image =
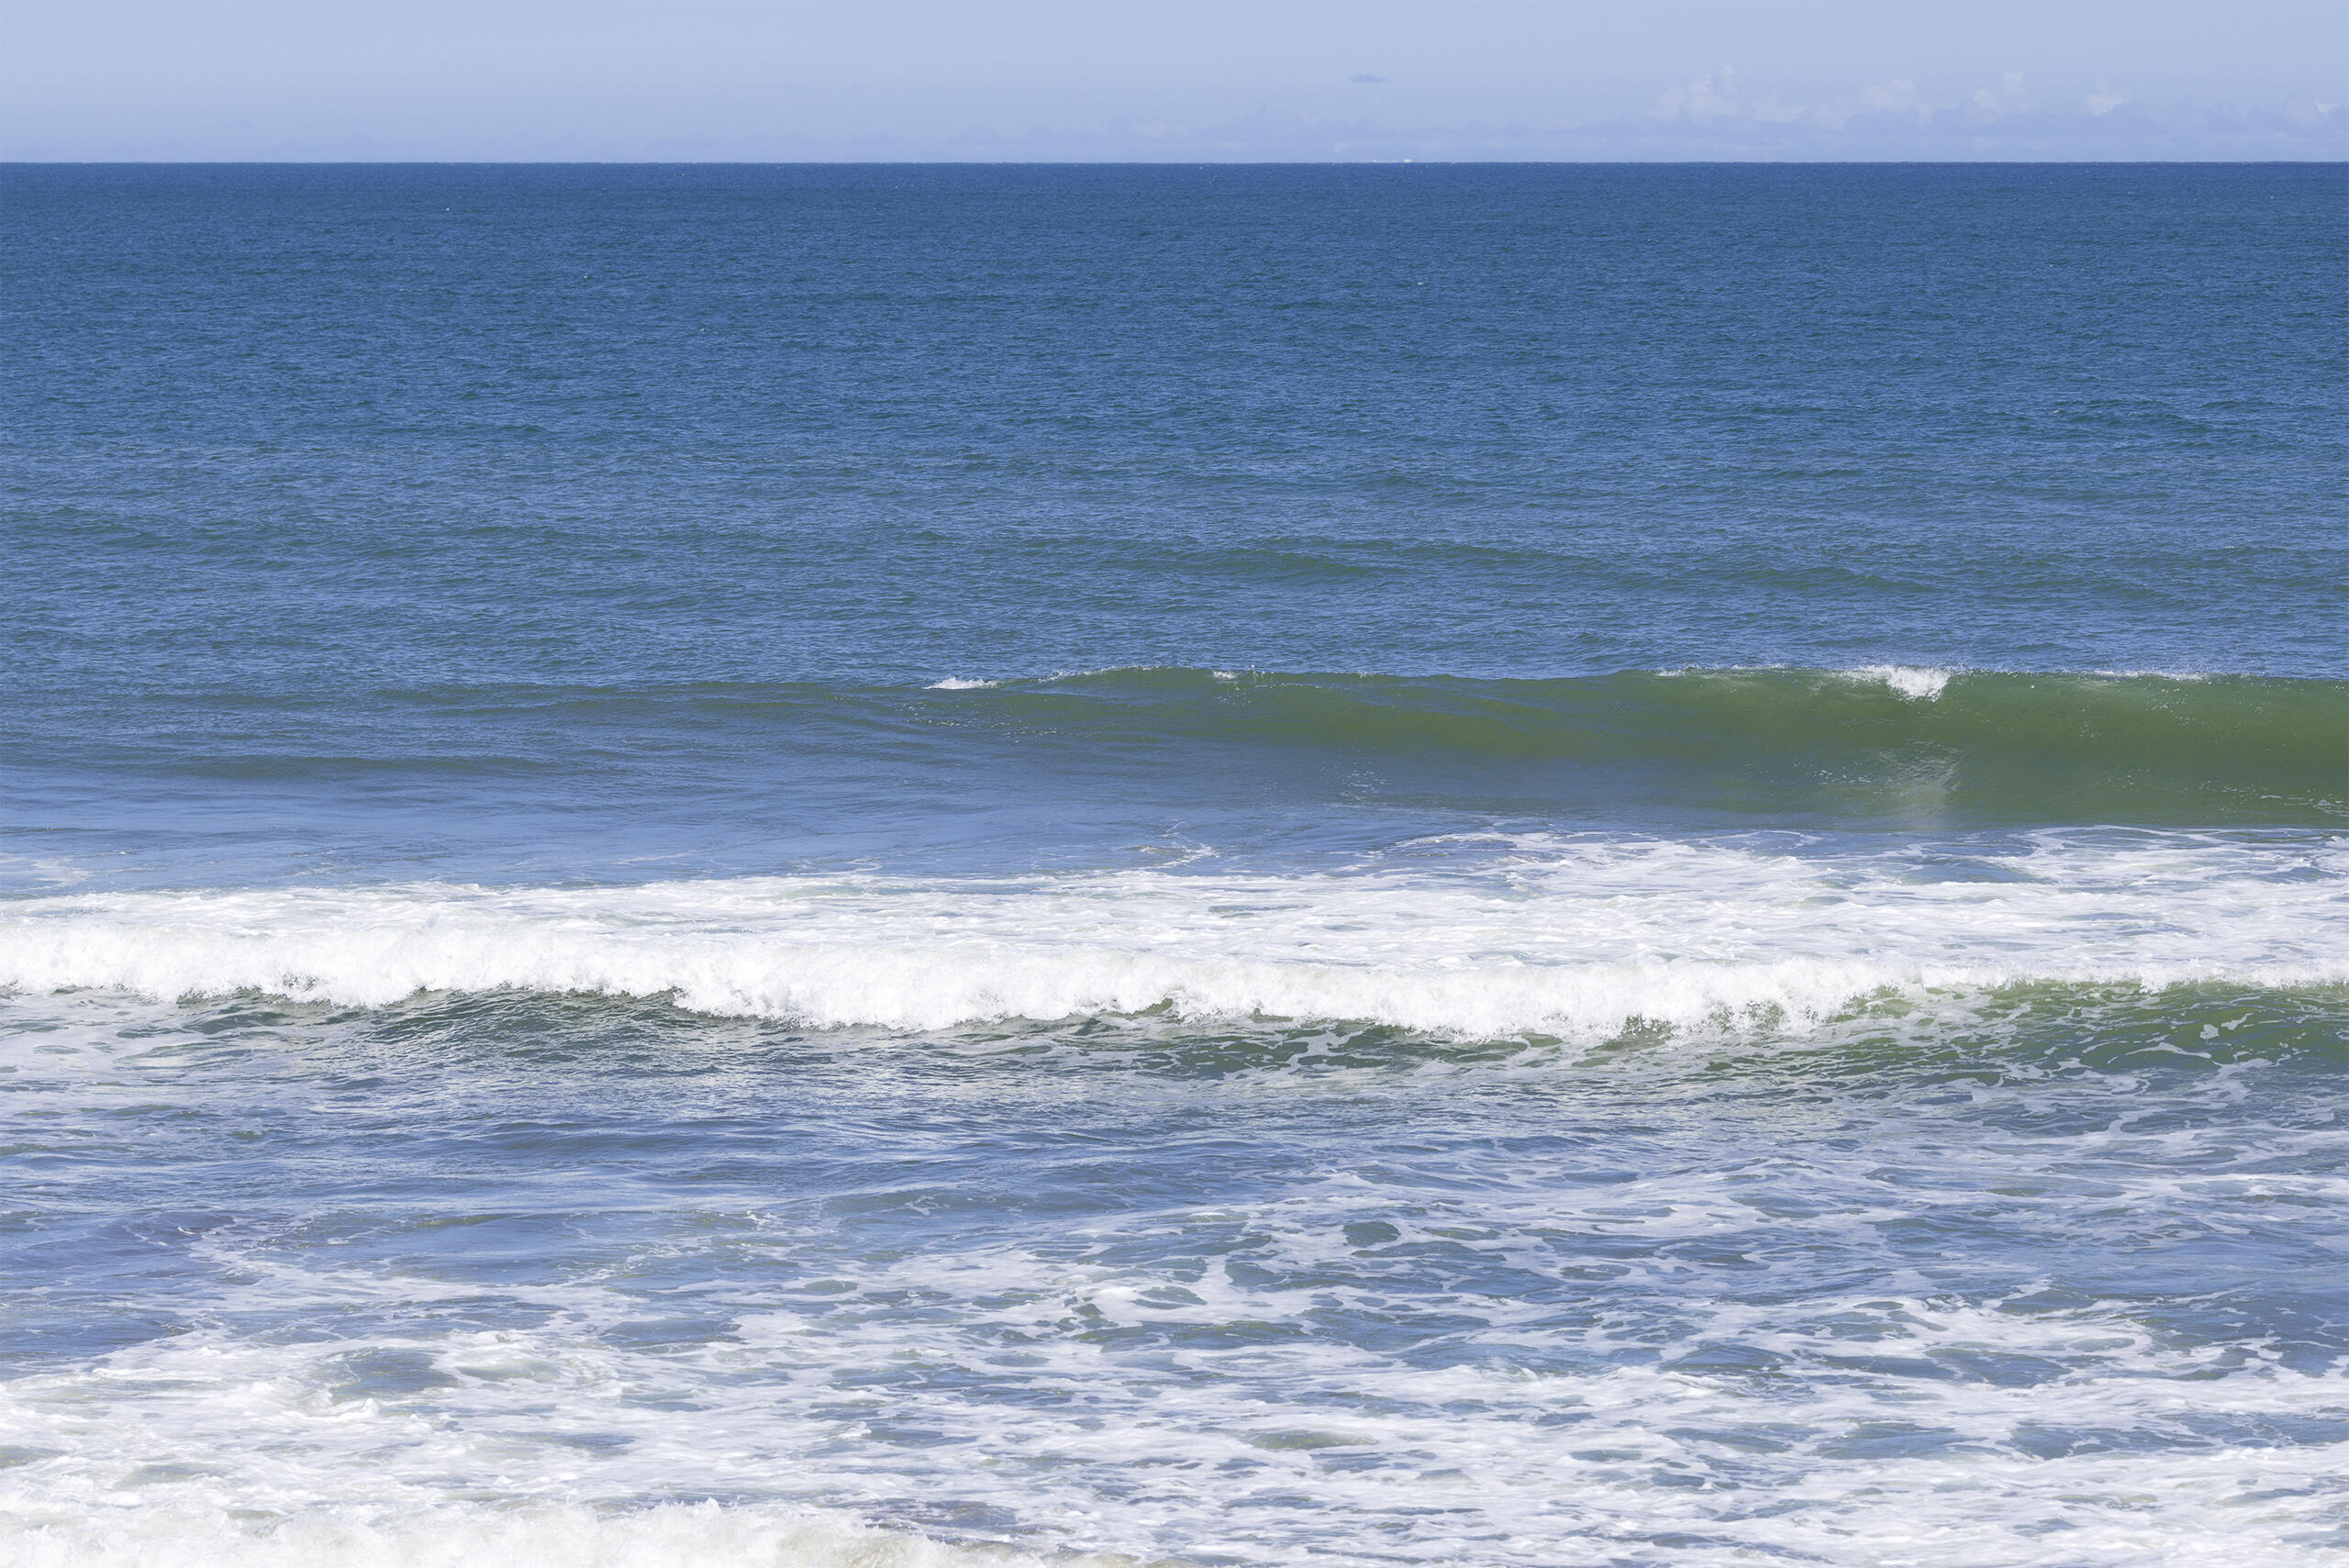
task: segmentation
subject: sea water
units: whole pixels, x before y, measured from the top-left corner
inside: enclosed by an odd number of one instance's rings
[[[2349,1537],[2349,671],[2343,587],[2349,181],[2340,167],[1411,167],[1372,168],[25,167],[0,171],[7,333],[0,653],[0,1558],[27,1564],[2044,1564],[2314,1563]]]

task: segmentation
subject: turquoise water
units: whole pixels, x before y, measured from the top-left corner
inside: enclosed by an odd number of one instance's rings
[[[0,717],[0,1532],[28,1563],[2103,1564],[2323,1562],[2344,1542],[2349,1350],[2349,661],[2343,658],[2344,172],[2339,166],[1098,168],[12,167],[0,172],[6,314]]]

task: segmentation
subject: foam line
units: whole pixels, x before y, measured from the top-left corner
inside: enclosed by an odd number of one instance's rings
[[[2349,981],[2349,927],[2339,845],[2132,834],[2042,841],[2025,852],[1977,859],[1955,875],[1915,851],[1825,859],[1721,844],[1523,840],[1466,870],[1218,876],[1175,870],[974,880],[836,876],[682,881],[626,887],[492,889],[445,884],[69,895],[17,900],[0,919],[0,984],[17,989],[112,988],[161,998],[255,991],[345,1005],[383,1006],[420,992],[536,991],[670,998],[693,1011],[923,1029],[993,1018],[1135,1013],[1163,1006],[1185,1017],[1359,1020],[1475,1036],[1612,1030],[1635,1018],[1682,1025],[1766,1008],[1817,1015],[1884,987],[1976,987],[2043,981],[2165,985],[2204,980],[2287,985]]]

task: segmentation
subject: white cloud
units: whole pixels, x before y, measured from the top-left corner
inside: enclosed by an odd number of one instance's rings
[[[1852,119],[1863,114],[1912,114],[1922,126],[1935,112],[1910,79],[1901,78],[1863,88],[1854,96],[1808,107],[1784,101],[1775,93],[1758,102],[1742,95],[1734,68],[1726,65],[1681,85],[1668,88],[1657,96],[1651,117],[1666,123],[1709,126],[1741,120],[1780,126],[1808,121],[1814,126],[1839,131]]]
[[[2102,117],[2133,101],[2133,95],[2126,87],[2117,86],[2107,79],[2099,78],[2095,88],[2086,98],[2086,107],[2090,116]]]
[[[1972,103],[1978,111],[1987,117],[1995,119],[2027,112],[2029,105],[2024,87],[2024,77],[2021,72],[2006,72],[1997,89],[1985,88],[1973,94]]]
[[[1915,112],[1922,123],[1933,111],[1919,93],[1912,80],[1904,78],[1863,89],[1859,96],[1862,105],[1871,112]]]
[[[1820,103],[1809,112],[1812,125],[1840,132],[1854,118],[1869,115],[1899,114],[1913,116],[1920,126],[1928,124],[1935,111],[1910,79],[1903,78],[1865,87],[1850,97]]]
[[[1654,117],[1669,122],[1684,119],[1698,125],[1726,118],[1740,117],[1751,112],[1738,100],[1734,67],[1725,65],[1718,71],[1695,79],[1684,86],[1668,88],[1659,95],[1653,113]]]

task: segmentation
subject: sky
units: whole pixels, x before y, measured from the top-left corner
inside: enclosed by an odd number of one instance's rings
[[[695,0],[8,0],[0,6],[0,158],[20,161],[1097,161],[2296,159],[2349,157],[2349,0],[882,0],[826,4]]]

